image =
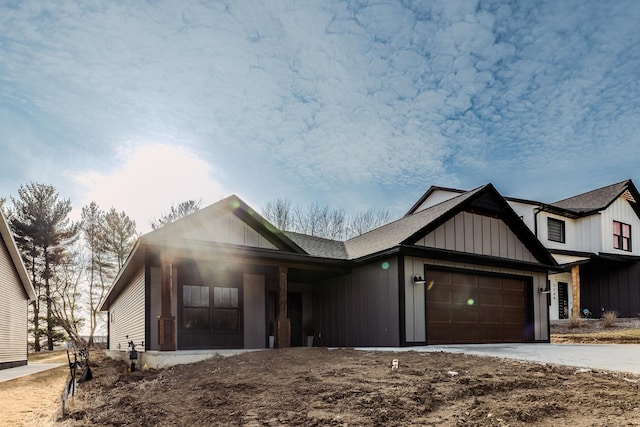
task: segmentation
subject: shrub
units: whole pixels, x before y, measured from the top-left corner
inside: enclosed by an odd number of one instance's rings
[[[568,326],[570,329],[574,329],[582,327],[583,319],[582,319],[578,316],[573,316],[569,319]]]
[[[616,311],[605,311],[602,316],[603,324],[604,322],[604,327],[613,327],[615,324],[618,318],[618,312]]]

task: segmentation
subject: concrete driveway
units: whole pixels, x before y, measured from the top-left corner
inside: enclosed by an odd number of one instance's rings
[[[0,383],[3,382],[29,375],[44,371],[66,365],[67,364],[61,363],[29,363],[23,366],[0,370]]]
[[[498,357],[519,360],[564,365],[579,368],[586,368],[624,372],[636,374],[640,374],[640,345],[630,344],[562,344],[532,343],[528,344],[479,344],[457,345],[445,345],[393,348],[359,348],[363,350],[396,351],[445,352]]]

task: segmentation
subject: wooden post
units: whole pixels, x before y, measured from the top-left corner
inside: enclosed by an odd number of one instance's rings
[[[278,315],[276,319],[276,326],[275,330],[276,336],[276,347],[281,348],[290,347],[290,321],[287,316],[287,300],[288,284],[287,279],[288,271],[287,267],[281,266],[279,268],[279,280],[278,303]]]
[[[580,318],[580,278],[579,265],[575,265],[571,267],[572,281],[572,303],[573,305],[571,313],[571,317]]]
[[[175,334],[175,318],[171,312],[172,299],[173,267],[171,262],[162,262],[161,277],[161,313],[158,319],[158,339],[160,351],[176,351],[176,346],[174,338]]]

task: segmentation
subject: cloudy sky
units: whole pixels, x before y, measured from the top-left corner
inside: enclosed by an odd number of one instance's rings
[[[404,213],[431,184],[469,189],[491,182],[505,195],[548,202],[630,178],[640,185],[640,1],[518,1],[280,1],[94,0],[62,1],[1,1],[0,6],[0,197],[16,196],[19,185],[33,181],[52,184],[79,209],[93,199],[106,210],[113,206],[135,218],[140,230],[172,204],[193,198],[208,204],[234,193],[259,210],[268,201],[283,196],[302,206],[316,201],[354,213],[372,207],[388,208],[395,217]]]

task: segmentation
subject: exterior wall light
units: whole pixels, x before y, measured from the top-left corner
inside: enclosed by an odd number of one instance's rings
[[[415,285],[423,285],[427,282],[420,276],[416,276],[415,274],[412,278],[412,283]]]

